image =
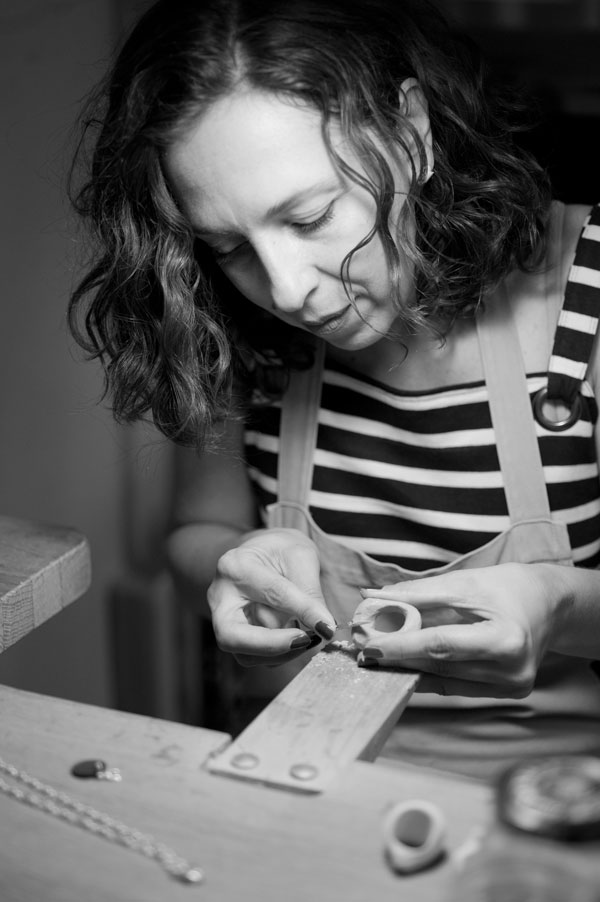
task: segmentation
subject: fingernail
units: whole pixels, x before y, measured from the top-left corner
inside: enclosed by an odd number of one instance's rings
[[[302,648],[308,648],[311,643],[311,638],[307,635],[303,635],[305,636],[300,636],[293,639],[289,646],[291,650]]]
[[[363,655],[370,658],[381,658],[384,656],[382,651],[377,648],[372,648],[367,646],[363,648]]]
[[[365,598],[367,597],[369,590],[370,589],[364,588],[359,588],[359,592],[362,597]]]
[[[335,634],[335,629],[331,628],[325,621],[320,621],[315,624],[315,629],[320,635],[322,637],[327,640],[331,640]]]
[[[364,655],[360,655],[357,660],[358,665],[364,667],[377,667],[379,663],[378,660],[370,657],[365,657]]]

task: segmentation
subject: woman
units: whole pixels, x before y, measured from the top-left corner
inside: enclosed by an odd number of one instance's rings
[[[409,602],[422,612],[423,630],[380,637],[361,651],[363,665],[398,664],[422,671],[418,692],[386,750],[407,760],[488,776],[524,753],[600,750],[600,687],[589,662],[599,656],[600,493],[594,434],[593,353],[596,230],[588,208],[550,204],[544,173],[514,142],[516,103],[488,84],[474,57],[426,3],[215,0],[211,2],[158,2],[142,19],[119,55],[105,92],[108,104],[95,145],[91,175],[77,202],[99,233],[102,251],[73,297],[70,322],[83,345],[103,360],[117,417],[131,420],[150,410],[159,429],[176,442],[206,449],[191,461],[169,546],[170,562],[182,585],[200,600],[206,591],[218,644],[246,665],[286,663],[331,637],[354,616],[363,596]],[[84,332],[77,328],[77,313],[90,295]]]

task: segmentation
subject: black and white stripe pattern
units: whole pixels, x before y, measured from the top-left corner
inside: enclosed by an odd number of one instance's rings
[[[487,387],[481,383],[428,393],[397,392],[361,378],[337,365],[328,364],[325,370],[310,507],[317,525],[332,537],[373,557],[419,571],[441,566],[485,544],[510,525],[488,405]],[[591,567],[600,563],[600,486],[593,439],[593,417],[586,401],[592,401],[590,388],[584,383],[583,415],[568,431],[553,433],[536,424],[551,508],[557,519],[567,524],[576,563]],[[247,460],[262,510],[276,499],[280,408],[276,406],[256,412],[246,434]],[[546,382],[545,373],[527,378],[531,398]]]
[[[549,365],[547,397],[551,399],[559,399],[571,406],[585,376],[594,340],[598,327],[598,318],[600,314],[600,205],[596,205],[586,219],[576,250],[575,258],[569,272],[564,302],[559,318],[553,350]]]
[[[487,543],[510,525],[489,408],[487,387],[483,382],[430,392],[414,393],[396,391],[361,377],[330,361],[325,367],[313,479],[309,505],[316,524],[330,536],[381,561],[393,562],[416,572],[439,567]],[[527,383],[531,400],[546,386],[548,397],[561,399],[570,407],[577,392],[581,399],[581,414],[561,432],[535,421],[550,507],[556,520],[566,523],[576,565],[591,567],[600,566],[600,484],[594,437],[598,407],[585,377],[600,312],[600,206],[596,206],[586,220],[569,275],[548,373],[528,374]],[[246,431],[247,460],[261,510],[276,500],[280,406],[255,411]]]

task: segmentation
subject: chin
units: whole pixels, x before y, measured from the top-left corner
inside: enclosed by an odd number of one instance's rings
[[[357,332],[358,333],[343,335],[330,335],[325,339],[327,344],[340,350],[357,352],[372,347],[386,337],[385,334],[375,331],[369,327],[364,327],[366,328]]]

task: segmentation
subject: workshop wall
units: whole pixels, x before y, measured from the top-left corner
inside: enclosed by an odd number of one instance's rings
[[[524,96],[533,100],[535,128],[521,139],[549,170],[556,198],[570,203],[593,203],[600,200],[600,168],[598,164],[598,148],[600,140],[600,0],[434,0],[442,11],[463,31],[473,37],[497,72],[520,85]]]
[[[116,0],[3,0],[0,15],[1,104],[0,155],[3,176],[2,201],[0,359],[0,511],[5,514],[73,526],[86,535],[92,547],[93,583],[87,595],[0,656],[0,683],[102,705],[111,701],[110,666],[105,608],[106,587],[122,566],[122,460],[127,441],[124,432],[113,425],[109,412],[95,405],[103,384],[97,366],[84,362],[68,336],[64,320],[68,297],[77,275],[81,250],[65,193],[65,176],[72,148],[74,122],[84,96],[103,71],[119,30]]]

